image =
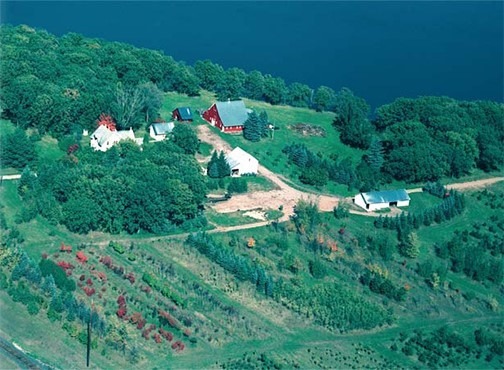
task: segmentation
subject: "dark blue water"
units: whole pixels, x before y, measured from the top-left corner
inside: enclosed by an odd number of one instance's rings
[[[2,23],[27,24],[60,35],[69,32],[81,33],[87,36],[130,43],[140,47],[162,50],[167,54],[191,64],[200,59],[209,59],[226,67],[236,66],[248,71],[255,69],[284,78],[288,83],[296,81],[315,87],[326,85],[338,90],[345,85],[364,98],[374,107],[391,101],[400,96],[445,95],[464,100],[486,99],[503,102],[504,2],[408,2],[169,2],[2,2]]]

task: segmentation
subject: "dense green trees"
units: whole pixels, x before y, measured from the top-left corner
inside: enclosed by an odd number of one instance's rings
[[[218,156],[217,151],[214,151],[209,162],[207,166],[207,173],[209,177],[214,178],[222,178],[230,175],[231,171],[228,163],[225,158],[224,152],[222,150]]]
[[[58,136],[69,133],[73,125],[78,125],[83,128],[94,129],[96,120],[101,112],[114,112],[116,120],[120,126],[137,126],[157,115],[159,92],[154,89],[153,85],[165,91],[176,91],[193,95],[198,93],[199,82],[192,69],[156,51],[141,49],[125,44],[87,38],[76,34],[69,34],[58,38],[43,31],[24,26],[13,27],[2,25],[0,33],[2,56],[2,76],[0,81],[2,94],[0,102],[3,116],[18,124],[22,128],[35,127],[42,133],[49,132]],[[118,83],[122,86],[120,90],[115,91]]]
[[[26,134],[25,131],[20,128],[16,128],[11,133],[1,133],[0,140],[0,158],[2,167],[12,167],[17,169],[21,169],[36,164],[37,157],[34,144]]]
[[[423,97],[416,99],[400,98],[389,104],[377,108],[377,116],[373,123],[382,136],[385,152],[384,171],[396,179],[402,179],[409,182],[435,180],[443,176],[459,177],[470,173],[477,166],[486,171],[499,169],[504,161],[503,151],[496,148],[504,142],[504,104],[478,101],[472,102],[462,102],[446,97]]]
[[[184,153],[181,148],[170,142],[161,142],[145,146],[141,152],[137,145],[124,142],[116,146],[108,152],[97,155],[88,147],[83,148],[72,154],[77,161],[70,161],[66,158],[39,168],[37,177],[30,176],[28,172],[24,173],[19,189],[20,193],[23,197],[25,207],[30,207],[55,223],[66,225],[72,232],[85,233],[96,229],[116,234],[123,230],[132,233],[142,230],[153,232],[162,232],[173,225],[178,225],[198,215],[206,193],[206,185],[199,166],[193,156]]]
[[[172,132],[173,143],[183,149],[184,153],[187,154],[194,155],[198,151],[199,147],[199,140],[194,130],[190,125],[182,124],[176,124]]]
[[[347,88],[342,88],[335,96],[334,100],[336,117],[333,123],[336,128],[340,131],[340,138],[343,143],[351,146],[365,149],[369,147],[373,133],[373,127],[367,118],[369,114],[370,108],[364,99],[355,96],[351,90]]]

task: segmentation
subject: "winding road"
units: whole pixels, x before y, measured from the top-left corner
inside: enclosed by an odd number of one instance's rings
[[[269,191],[262,191],[235,195],[229,200],[212,205],[212,208],[219,213],[228,213],[240,211],[278,209],[281,205],[283,208],[283,215],[278,221],[287,221],[294,212],[294,207],[300,199],[315,202],[318,206],[319,210],[323,212],[330,212],[342,201],[351,203],[351,197],[344,198],[335,196],[319,195],[298,190],[290,186],[278,175],[269,170],[263,166],[259,165],[258,172],[276,185],[277,189]],[[231,146],[218,135],[214,133],[212,127],[205,125],[200,125],[198,128],[198,135],[199,139],[213,146],[215,150],[220,151],[228,152],[232,150]],[[464,190],[481,188],[504,180],[504,176],[491,178],[460,183],[445,185],[449,189]],[[222,232],[264,226],[269,222],[256,222],[258,223],[247,224],[231,227],[219,227],[212,232]],[[376,217],[380,214],[370,212],[351,210],[350,213]],[[408,193],[422,192],[421,187],[407,190]]]

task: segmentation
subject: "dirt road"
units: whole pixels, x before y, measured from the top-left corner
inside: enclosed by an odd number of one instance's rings
[[[224,202],[216,203],[213,207],[218,213],[228,213],[232,212],[256,209],[278,209],[282,206],[284,214],[279,221],[286,221],[293,212],[295,204],[301,199],[312,201],[317,203],[321,211],[331,211],[338,203],[341,198],[306,193],[293,188],[285,183],[280,177],[263,166],[259,165],[258,170],[259,174],[265,177],[275,184],[278,188],[277,190],[257,192],[252,193],[235,195],[229,200]],[[230,145],[213,132],[210,126],[203,125],[198,127],[198,136],[200,140],[208,143],[213,146],[216,150],[228,152],[232,150]]]
[[[318,195],[294,189],[283,181],[280,176],[272,172],[260,164],[258,170],[260,175],[264,176],[277,185],[278,189],[270,191],[266,191],[235,195],[228,201],[217,203],[212,206],[218,213],[228,213],[232,212],[259,209],[265,210],[272,209],[277,209],[282,205],[284,214],[279,221],[286,221],[293,212],[295,204],[301,199],[317,203],[320,210],[326,212],[332,211],[344,198],[334,196]],[[231,146],[217,135],[212,127],[206,125],[202,125],[198,127],[198,136],[201,140],[210,144],[217,150],[227,152],[232,150]],[[449,189],[463,190],[481,188],[492,184],[504,180],[504,176],[486,179],[447,185]],[[377,214],[352,210],[352,213],[370,216],[377,216]],[[421,192],[422,188],[408,189],[408,193]],[[345,198],[345,201],[351,201],[351,198]],[[257,227],[261,224],[257,222]]]

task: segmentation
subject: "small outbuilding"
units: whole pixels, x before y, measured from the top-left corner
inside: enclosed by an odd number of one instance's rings
[[[239,147],[238,146],[224,157],[230,168],[231,173],[230,174],[231,176],[236,177],[244,175],[256,175],[258,171],[258,160],[254,157]]]
[[[172,111],[172,119],[177,121],[184,122],[192,122],[193,120],[193,115],[191,109],[188,107],[179,107]]]
[[[247,121],[250,110],[247,109],[243,101],[239,100],[238,101],[216,102],[210,108],[203,112],[202,117],[213,126],[217,127],[223,132],[228,132],[230,133],[243,131],[245,121]]]
[[[410,198],[408,194],[405,189],[401,189],[397,190],[377,191],[364,193],[360,193],[356,195],[354,199],[354,203],[369,212],[391,207],[395,206],[398,207],[402,207],[409,206]]]
[[[166,135],[172,132],[172,131],[174,127],[174,123],[172,122],[165,122],[161,123],[152,123],[149,129],[149,133],[150,137],[156,141],[161,141],[166,139]]]

